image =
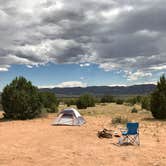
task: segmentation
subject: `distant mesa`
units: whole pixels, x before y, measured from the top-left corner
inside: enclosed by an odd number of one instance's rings
[[[86,93],[90,93],[96,96],[109,95],[144,95],[149,94],[155,89],[156,85],[152,84],[144,84],[140,85],[124,86],[98,86],[80,87],[71,87],[61,88],[57,87],[53,88],[41,88],[40,91],[47,91],[55,93],[58,97],[66,97],[75,96],[79,96],[82,94]]]

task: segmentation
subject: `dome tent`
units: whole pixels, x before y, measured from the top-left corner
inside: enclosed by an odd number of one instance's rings
[[[62,110],[58,115],[58,117],[54,120],[53,125],[69,125],[74,126],[79,125],[79,126],[84,124],[85,122],[84,118],[83,118],[77,110],[73,108],[69,108]]]

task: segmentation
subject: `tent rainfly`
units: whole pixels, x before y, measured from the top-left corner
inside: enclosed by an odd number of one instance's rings
[[[83,118],[77,110],[73,108],[69,108],[62,110],[58,115],[58,117],[54,120],[53,125],[64,125],[77,126],[77,125],[79,126],[84,124],[85,122],[84,118]]]

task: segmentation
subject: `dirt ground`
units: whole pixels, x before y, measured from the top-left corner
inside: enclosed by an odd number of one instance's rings
[[[52,126],[51,124],[56,115],[50,115],[46,118],[24,121],[12,121],[0,122],[0,166],[62,166],[113,166],[150,166],[166,166],[166,123],[164,122],[155,121],[151,120],[140,123],[140,136],[141,146],[117,146],[112,143],[118,143],[118,138],[108,139],[99,139],[96,135],[97,131],[105,127],[118,131],[119,126],[115,126],[111,125],[111,117],[106,115],[92,116],[84,115],[87,122],[86,125],[73,127],[69,126]]]

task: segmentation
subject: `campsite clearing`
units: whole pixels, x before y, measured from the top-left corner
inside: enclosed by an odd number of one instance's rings
[[[20,165],[29,166],[57,166],[61,165],[66,166],[114,166],[122,166],[126,165],[130,166],[146,166],[150,165],[155,166],[162,166],[166,165],[166,139],[166,122],[153,120],[149,112],[140,110],[138,113],[130,113],[131,107],[122,105],[110,104],[100,105],[80,111],[85,115],[83,115],[87,123],[82,126],[54,126],[50,125],[53,121],[56,115],[57,114],[51,114],[47,117],[33,120],[21,121],[0,121],[0,134],[1,132],[0,141],[0,166],[16,166]],[[119,127],[124,125],[111,125],[111,118],[124,114],[130,120],[138,121],[140,124],[140,136],[141,146],[116,146],[112,143],[117,143],[118,139],[117,138],[109,139],[99,139],[96,134],[99,129],[106,128],[113,129],[117,131]]]

